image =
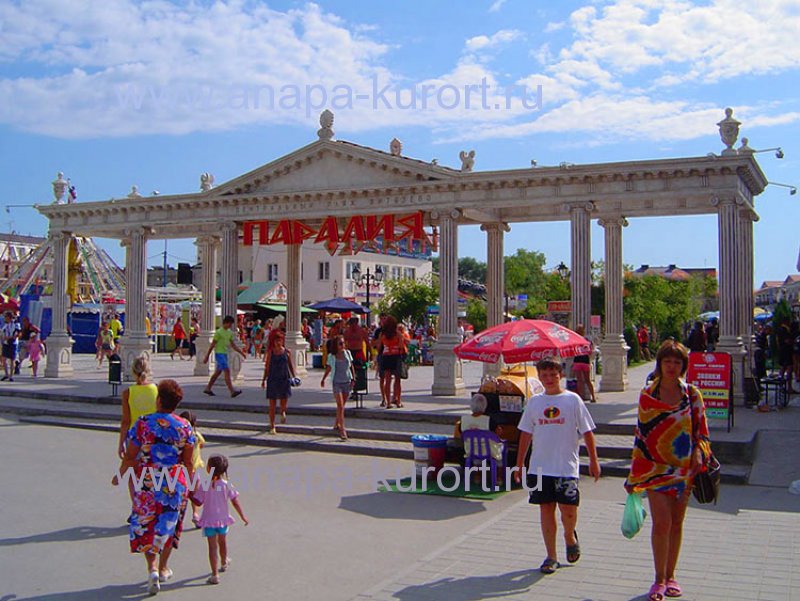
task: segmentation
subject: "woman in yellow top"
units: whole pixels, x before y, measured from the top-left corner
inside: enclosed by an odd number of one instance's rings
[[[149,359],[139,356],[133,363],[132,372],[135,378],[135,383],[122,392],[122,414],[118,450],[118,455],[122,458],[125,454],[125,443],[128,432],[132,425],[142,416],[156,412],[156,399],[158,392],[157,385],[148,382],[150,371]]]

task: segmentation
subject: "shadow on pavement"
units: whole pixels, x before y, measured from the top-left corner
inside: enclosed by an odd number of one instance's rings
[[[771,487],[750,485],[744,486],[729,485],[721,487],[720,497],[717,505],[710,504],[706,505],[699,505],[693,500],[689,502],[691,508],[734,515],[742,511],[763,511],[800,513],[800,504],[798,496],[788,492],[788,487]]]
[[[8,595],[0,598],[0,601],[85,601],[90,599],[94,601],[109,601],[128,600],[149,599],[153,596],[148,594],[145,582],[114,585],[108,585],[100,588],[66,592],[61,592],[22,598],[15,595]],[[205,587],[205,575],[200,577],[162,584],[162,593],[167,592],[171,589],[184,588]]]
[[[23,537],[15,538],[0,539],[0,547],[13,546],[32,543],[63,542],[82,541],[122,536],[128,537],[129,527],[124,525],[115,527],[79,526],[62,530]]]
[[[544,576],[537,571],[531,570],[521,570],[492,576],[468,577],[460,579],[447,578],[424,584],[409,586],[394,593],[395,598],[406,601],[414,601],[422,599],[457,599],[461,601],[479,601],[483,599],[500,598],[510,595],[523,593]]]
[[[485,512],[486,508],[479,502],[449,497],[437,497],[425,495],[403,494],[396,494],[381,492],[376,492],[342,498],[338,508],[379,519],[415,520],[424,521],[438,521]]]

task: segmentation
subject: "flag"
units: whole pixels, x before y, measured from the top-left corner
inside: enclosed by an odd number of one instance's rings
[[[72,203],[76,201],[77,199],[76,189],[74,185],[70,185],[69,188],[69,196],[68,203]]]

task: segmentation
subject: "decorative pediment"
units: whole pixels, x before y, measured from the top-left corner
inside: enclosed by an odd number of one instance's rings
[[[456,177],[459,172],[423,161],[412,159],[341,141],[320,141],[312,144],[220,186],[212,191],[215,196],[222,196],[240,194],[271,194],[288,192],[295,193],[350,189],[365,189],[406,185],[412,182],[421,182],[447,180]]]

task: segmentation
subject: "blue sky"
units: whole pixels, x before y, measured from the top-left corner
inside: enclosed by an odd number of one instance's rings
[[[301,2],[77,0],[13,0],[0,4],[0,179],[4,206],[52,202],[51,182],[60,170],[75,184],[80,202],[125,196],[136,183],[141,192],[182,193],[198,190],[200,173],[211,172],[219,184],[315,140],[319,108],[296,102],[268,108],[263,92],[271,87],[279,101],[281,86],[319,86],[330,98],[345,86],[356,95],[388,86],[408,90],[425,84],[443,94],[424,108],[399,109],[391,91],[390,107],[365,101],[334,108],[336,137],[385,150],[393,136],[402,140],[404,155],[459,167],[458,151],[475,149],[477,170],[527,167],[534,158],[541,165],[703,155],[723,149],[715,124],[730,105],[753,149],[782,146],[786,158],[778,161],[771,152],[758,157],[770,181],[800,185],[800,79],[800,0],[767,0],[746,4],[734,1],[628,0],[559,3],[530,0],[473,0],[469,2]],[[624,261],[634,265],[675,263],[685,267],[717,266],[716,218],[632,219],[624,234]],[[797,269],[799,198],[784,188],[771,186],[757,199],[756,280],[781,279]],[[545,252],[549,266],[570,258],[567,222],[546,224],[514,224],[506,239],[507,254],[521,247]],[[3,212],[0,230],[43,235],[48,224],[34,209],[22,207]],[[445,86],[480,85],[486,83],[489,110],[453,104]],[[460,228],[460,255],[485,259],[485,238],[474,226]],[[191,241],[169,242],[170,263],[195,258]],[[535,94],[505,102],[508,85],[541,90],[541,106]],[[593,259],[603,258],[602,231],[593,225]],[[154,242],[147,249],[156,264],[164,243]],[[110,240],[105,246],[122,262],[121,248]]]

